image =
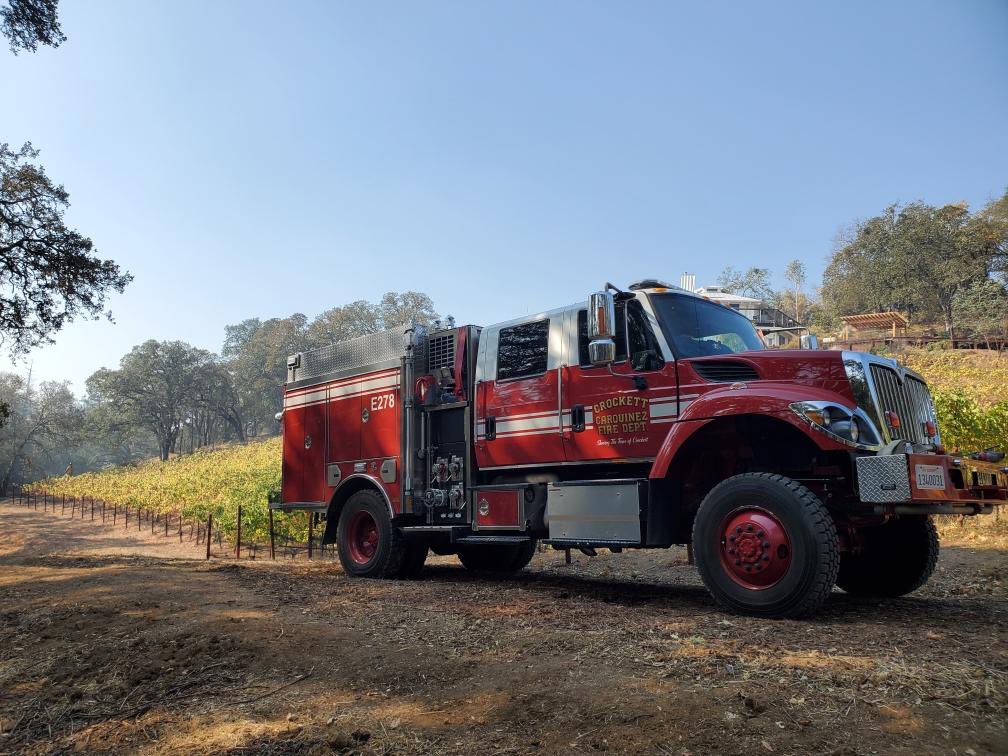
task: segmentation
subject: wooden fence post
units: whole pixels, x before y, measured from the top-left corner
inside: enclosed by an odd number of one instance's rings
[[[212,514],[208,514],[207,522],[206,527],[206,559],[209,560],[211,556],[211,544],[212,522]]]
[[[242,512],[242,505],[239,504],[237,508],[237,524],[236,547],[236,560],[240,560],[241,546],[241,534]]]
[[[269,508],[269,527],[270,549],[270,558],[275,560],[275,549],[274,526],[274,512],[272,508]]]
[[[314,518],[314,513],[309,511],[308,514],[309,518],[308,529],[307,558],[308,560],[312,560],[313,550]]]

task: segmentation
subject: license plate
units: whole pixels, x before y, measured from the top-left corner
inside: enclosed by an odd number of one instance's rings
[[[915,468],[916,484],[919,489],[944,490],[946,486],[945,471],[943,466],[939,465],[932,465],[916,464]]]

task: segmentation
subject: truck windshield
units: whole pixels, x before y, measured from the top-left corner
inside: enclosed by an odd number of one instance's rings
[[[697,297],[675,294],[657,294],[650,297],[657,317],[665,334],[677,357],[694,357],[725,354],[753,350],[762,350],[764,346],[751,321],[744,316],[728,308]]]

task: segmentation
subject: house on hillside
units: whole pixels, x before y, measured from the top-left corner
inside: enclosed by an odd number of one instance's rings
[[[763,305],[763,301],[760,299],[727,292],[721,286],[703,286],[695,289],[695,293],[699,294],[719,303],[739,311],[745,310],[752,311],[760,309]]]

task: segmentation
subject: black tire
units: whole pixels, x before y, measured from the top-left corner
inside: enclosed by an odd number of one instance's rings
[[[536,540],[532,539],[528,542],[511,545],[481,545],[459,546],[457,553],[459,560],[467,570],[506,573],[512,573],[523,569],[529,564],[536,550]]]
[[[839,567],[839,554],[836,528],[825,506],[813,492],[794,480],[771,473],[746,473],[726,479],[713,488],[701,503],[693,526],[693,546],[695,561],[704,583],[719,604],[732,612],[768,617],[802,617],[817,611],[832,591]]]
[[[340,560],[346,573],[350,576],[376,578],[399,577],[409,544],[400,531],[392,526],[388,505],[375,490],[366,489],[354,493],[345,504],[340,515],[337,534],[337,544]],[[363,539],[359,530],[363,523],[374,538]]]
[[[913,592],[925,584],[935,570],[940,548],[938,532],[930,516],[909,516],[893,520],[879,526],[862,528],[859,532],[862,549],[859,553],[846,553],[841,558],[837,585],[850,595],[874,597],[897,597]]]

